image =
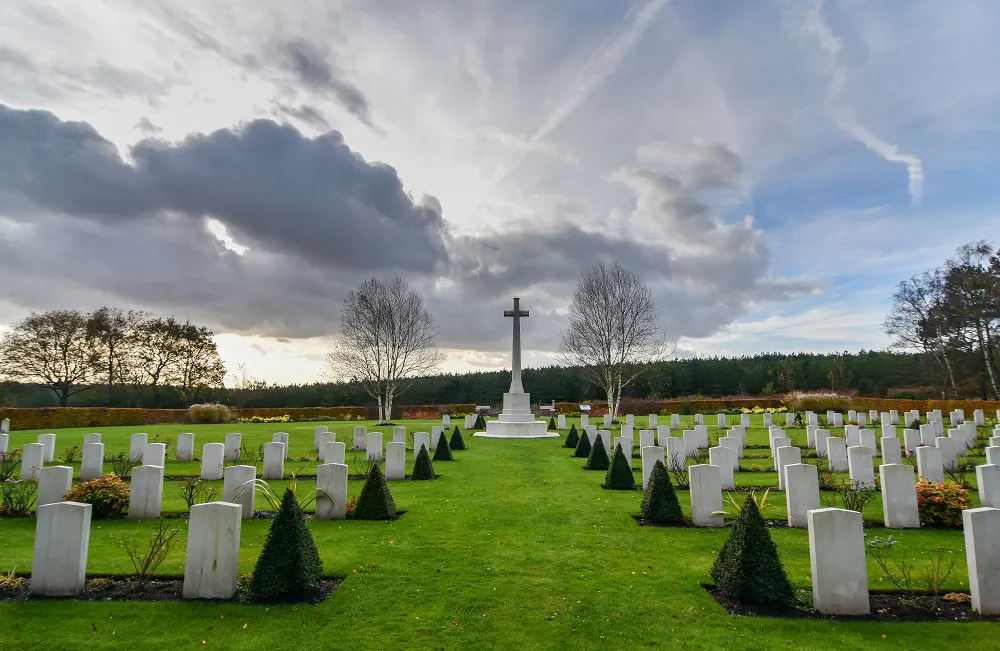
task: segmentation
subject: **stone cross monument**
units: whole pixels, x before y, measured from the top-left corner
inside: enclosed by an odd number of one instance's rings
[[[514,309],[504,311],[504,317],[513,317],[513,335],[511,364],[512,374],[510,390],[503,395],[503,409],[498,420],[487,421],[487,430],[473,435],[478,437],[499,438],[535,438],[558,437],[559,433],[548,433],[546,420],[535,420],[530,407],[530,394],[524,392],[521,377],[521,361],[520,318],[529,316],[529,311],[520,309],[519,298],[514,298]]]

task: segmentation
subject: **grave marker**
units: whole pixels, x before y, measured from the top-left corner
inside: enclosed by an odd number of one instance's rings
[[[36,506],[41,506],[64,501],[64,495],[72,488],[73,467],[65,466],[50,466],[41,469],[38,481]]]
[[[900,463],[896,464],[884,464],[879,466],[884,521],[886,528],[919,528],[920,524],[915,484],[916,480],[912,467]]]
[[[164,470],[163,466],[151,465],[144,465],[134,468],[132,472],[128,519],[150,519],[159,518],[161,514],[163,489]]]
[[[38,507],[36,511],[36,525],[30,586],[31,594],[36,596],[65,597],[78,596],[84,591],[90,531],[92,505],[74,502],[59,502]]]
[[[391,442],[386,444],[386,465],[385,476],[386,480],[401,480],[405,478],[406,447],[404,442]]]
[[[799,463],[791,463],[784,466],[784,479],[788,527],[797,528],[808,528],[808,511],[821,508],[818,480],[818,469],[815,465]]]
[[[236,465],[225,468],[223,482],[223,501],[240,505],[242,510],[242,519],[248,519],[253,518],[255,492],[256,466]]]
[[[223,478],[224,455],[224,444],[220,443],[208,443],[203,445],[200,479],[207,480],[219,480]]]
[[[183,590],[183,597],[187,599],[231,599],[236,595],[240,540],[242,507],[238,504],[220,502],[191,505],[186,548]]]
[[[317,467],[317,485],[316,518],[321,520],[330,519],[344,519],[346,515],[348,472],[348,466],[343,464],[323,464]]]
[[[692,514],[692,520],[695,526],[702,527],[724,527],[724,519],[719,513],[722,509],[721,469],[713,465],[700,464],[689,467],[690,495]]]

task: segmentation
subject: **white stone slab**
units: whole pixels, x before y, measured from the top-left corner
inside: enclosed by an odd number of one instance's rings
[[[567,429],[567,420],[565,414],[558,414],[557,417],[557,429],[562,431]]]
[[[963,524],[970,591],[973,609],[985,615],[1000,615],[1000,545],[996,545],[1000,537],[1000,509],[984,507],[963,511]]]
[[[750,428],[750,414],[745,414],[741,414],[741,426],[744,428]]]
[[[727,420],[727,415],[724,413],[717,413],[717,428],[721,429],[725,429],[728,425]]]
[[[699,448],[699,438],[697,433],[693,430],[684,430],[683,436],[685,455],[688,459],[697,456]]]
[[[145,466],[158,466],[162,467],[165,465],[166,453],[166,444],[162,443],[147,443],[146,448],[143,454],[142,464]]]
[[[21,478],[28,480],[37,480],[44,465],[45,446],[40,443],[27,443],[22,446],[21,453]]]
[[[986,464],[994,464],[992,465],[1000,464],[1000,447],[989,446],[984,449],[986,460]]]
[[[64,495],[71,490],[73,470],[71,466],[49,466],[41,469],[38,483],[36,505],[41,506],[64,501]]]
[[[733,465],[734,453],[729,448],[719,446],[709,448],[709,454],[710,464],[719,468],[720,472],[720,485],[722,490],[735,490],[735,485]]]
[[[37,596],[62,597],[78,596],[84,591],[89,543],[92,505],[74,502],[59,502],[38,507],[36,513],[36,525],[30,586],[31,594]]]
[[[284,474],[285,446],[284,442],[272,442],[264,443],[263,450],[263,471],[262,475],[264,480],[277,480],[282,479]]]
[[[831,434],[830,430],[824,429],[817,429],[815,434],[816,438],[816,448],[818,456],[824,458],[828,456],[828,440]],[[846,458],[846,441],[845,443],[845,460]]]
[[[5,433],[0,433],[0,454],[5,455],[8,453],[9,443],[9,434]]]
[[[861,444],[860,434],[861,428],[855,425],[847,425],[845,428],[845,437],[848,447],[853,447],[860,446]]]
[[[912,466],[900,464],[884,464],[879,466],[884,522],[886,527],[895,529],[904,528],[919,528],[920,524],[916,491],[916,479]]]
[[[632,455],[633,441],[631,438],[619,437],[613,437],[613,448],[615,452],[621,451],[621,452],[628,463],[630,470],[632,467]]]
[[[81,462],[80,479],[83,481],[89,481],[97,478],[103,475],[104,444],[91,442],[83,445],[81,457]]]
[[[379,460],[383,458],[383,437],[382,432],[368,432],[366,435],[366,460]]]
[[[703,425],[704,423],[704,418],[703,414],[695,414],[694,419],[695,426],[696,425]]]
[[[649,429],[656,430],[658,426],[658,414],[648,414],[648,423],[647,425]]]
[[[208,443],[203,445],[200,478],[209,481],[223,479],[224,454],[225,448],[223,443]]]
[[[237,432],[226,433],[224,439],[225,450],[224,451],[224,457],[226,461],[234,461],[238,460],[242,443],[242,434]]]
[[[790,438],[786,437],[777,437],[771,440],[771,447],[772,459],[776,459],[777,452],[776,452],[778,448],[788,446],[792,446],[792,442]]]
[[[285,459],[287,460],[291,458],[289,447],[289,433],[285,432],[276,432],[272,434],[272,442],[279,442],[285,444]]]
[[[394,426],[392,432],[392,442],[401,443],[406,443],[406,428],[403,426]],[[467,424],[465,429],[471,429],[471,426]]]
[[[634,439],[634,427],[627,425],[621,427],[620,436],[626,438],[630,438]]]
[[[84,445],[88,443],[102,443],[102,438],[100,433],[89,433],[84,436]]]
[[[827,451],[828,465],[831,472],[848,472],[849,466],[846,439],[839,437],[831,437],[826,438],[827,446]]]
[[[610,430],[598,430],[597,434],[601,437],[601,441],[604,445],[609,458],[613,452],[611,447],[613,438]]]
[[[355,426],[353,430],[353,439],[352,448],[355,450],[365,450],[367,442],[367,426]],[[440,426],[433,426],[432,429],[436,428],[440,431]]]
[[[785,414],[785,428],[793,428],[795,421],[795,412],[789,412]]]
[[[648,429],[640,430],[639,435],[639,446],[640,448],[644,447],[655,446],[655,434],[654,430]]]
[[[240,544],[242,506],[224,501],[191,505],[187,538],[183,590],[183,597],[189,599],[231,599],[236,595]]]
[[[0,433],[9,433],[10,429],[10,418],[5,418],[2,420],[0,420]]]
[[[314,428],[314,437],[313,450],[317,452],[321,449],[320,446],[320,434],[328,431],[328,426],[318,426]]]
[[[773,414],[765,412],[762,416],[763,418],[763,426],[766,428],[771,428],[773,420],[772,415]]]
[[[44,455],[43,459],[45,463],[53,463],[55,456],[56,435],[53,433],[46,433],[38,435],[37,440],[38,443],[43,445],[44,451]]]
[[[643,487],[645,490],[648,486],[650,476],[656,462],[659,461],[666,465],[665,458],[665,452],[664,448],[657,446],[643,446],[640,450],[643,481]]]
[[[870,449],[866,447],[856,446],[847,448],[849,472],[852,484],[856,487],[866,487],[869,489],[875,489],[875,484],[873,462],[873,456]]]
[[[348,476],[348,466],[343,464],[324,464],[317,467],[317,485],[316,518],[321,520],[332,519],[344,519],[346,515]]]
[[[700,464],[688,468],[690,484],[690,494],[692,514],[692,520],[695,526],[702,527],[724,527],[724,519],[719,513],[722,509],[721,470],[714,465]]]
[[[223,501],[240,505],[242,510],[242,519],[249,519],[253,517],[256,487],[254,483],[256,476],[256,466],[236,465],[225,468],[223,488]]]
[[[631,427],[629,428],[634,428],[634,414],[626,414],[626,426]]]
[[[943,464],[941,450],[936,447],[926,446],[922,446],[917,449],[916,457],[917,455],[918,473],[919,477],[935,483],[943,483],[944,477]]]
[[[443,429],[451,429],[451,420],[450,415],[444,414],[442,417],[442,423],[441,425]]]
[[[402,442],[390,442],[386,444],[386,459],[385,476],[386,480],[401,480],[405,478],[406,444]]]
[[[442,428],[438,426],[432,426],[431,431],[431,451],[435,451],[440,443],[440,439],[443,434]]]
[[[132,469],[128,519],[154,519],[160,517],[162,508],[164,470],[163,466],[153,465],[143,465]]]
[[[673,429],[680,429],[681,425],[680,416],[679,414],[671,414],[670,417],[671,418],[670,427]]]
[[[319,435],[319,452],[321,453],[329,443],[337,442],[337,437],[335,432],[324,432]],[[322,461],[322,453],[317,457]],[[345,445],[346,448],[346,442]]]
[[[147,433],[133,433],[130,437],[129,457],[132,462],[137,463],[141,463],[144,455],[147,443]]]
[[[903,436],[903,452],[906,457],[915,457],[916,449],[921,443],[921,439],[919,430],[913,429],[904,429]]]
[[[943,468],[946,470],[954,466],[957,459],[957,450],[954,440],[948,437],[937,437],[935,440],[935,445],[941,452]]]
[[[979,498],[982,507],[1000,508],[1000,465],[992,464],[976,466],[977,483]]]
[[[609,412],[603,415],[603,425],[604,429],[610,429],[612,426],[612,416]]]
[[[413,451],[413,456],[414,462],[419,452],[420,447],[426,448],[429,454],[431,453],[430,440],[430,432],[414,432],[413,437],[414,444]]]
[[[808,511],[821,508],[818,480],[818,469],[815,465],[799,463],[794,463],[784,466],[784,477],[787,517],[788,526],[795,528],[806,528],[808,524]]]
[[[863,526],[861,513],[845,509],[825,508],[808,511],[808,524],[811,572],[814,606],[820,613],[830,615],[864,615],[870,612]]]
[[[324,464],[345,464],[346,452],[346,443],[337,441],[327,441],[322,446],[320,453],[320,461]]]
[[[875,431],[870,429],[861,429],[859,432],[860,446],[869,449],[874,457],[878,450],[877,447]]]
[[[724,436],[719,439],[720,446],[725,447],[732,452],[733,467],[733,471],[736,472],[740,471],[739,461],[741,454],[738,438],[730,436]]]
[[[896,426],[892,425],[882,425],[881,428],[882,438],[897,438],[897,430]]]
[[[683,439],[676,437],[666,439],[665,453],[667,468],[670,471],[674,471],[678,472],[685,471],[686,467],[686,460],[685,445]]]
[[[859,427],[863,427],[867,425],[867,417],[864,413],[860,412],[857,415],[856,423]]]
[[[794,464],[801,464],[801,449],[789,445],[776,448],[775,461],[775,468],[779,477],[779,490],[785,490],[784,478],[785,474],[784,470],[787,465]]]
[[[194,456],[195,433],[180,433],[177,438],[176,447],[176,457],[178,462],[189,462],[193,460]]]
[[[881,455],[884,464],[902,464],[902,455],[900,438],[892,437],[883,437],[881,441]]]

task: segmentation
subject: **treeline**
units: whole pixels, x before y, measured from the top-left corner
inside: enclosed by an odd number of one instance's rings
[[[626,398],[673,398],[693,396],[767,396],[793,391],[854,391],[863,396],[903,398],[941,398],[935,383],[936,373],[923,354],[878,351],[863,351],[856,354],[768,354],[728,358],[700,358],[653,363],[623,392]],[[279,386],[256,381],[243,375],[238,382],[239,388],[202,388],[197,400],[216,401],[238,408],[282,408],[336,406],[364,406],[374,402],[358,383],[321,383]],[[450,374],[439,374],[417,378],[398,398],[399,405],[472,403],[497,404],[510,384],[509,370]],[[535,402],[604,400],[603,389],[588,382],[579,369],[556,367],[523,370],[523,383]],[[55,406],[51,393],[37,386],[9,384],[0,386],[0,405],[23,407]],[[142,406],[165,408],[186,408],[191,402],[190,393],[179,386],[159,386],[155,395],[149,394],[142,401]],[[71,406],[106,407],[106,387],[97,386],[71,397]],[[968,398],[984,398],[987,386],[980,380],[965,383]]]
[[[5,382],[0,388],[0,406],[58,406],[158,407],[165,401],[172,406],[186,405],[219,393],[227,371],[219,355],[211,330],[202,326],[140,311],[103,307],[88,314],[75,310],[58,310],[31,314],[0,336],[0,376]]]

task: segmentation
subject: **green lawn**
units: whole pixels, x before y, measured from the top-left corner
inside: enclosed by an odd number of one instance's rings
[[[72,648],[196,648],[207,647],[258,648],[342,648],[567,649],[663,647],[697,649],[878,648],[942,649],[973,645],[980,649],[1000,648],[1000,624],[897,623],[731,617],[702,588],[725,530],[639,527],[633,522],[642,493],[602,490],[603,473],[585,471],[557,439],[521,441],[478,439],[465,434],[470,450],[455,453],[456,462],[434,464],[441,477],[433,482],[389,482],[398,506],[408,512],[397,522],[309,521],[328,574],[347,578],[320,606],[252,606],[204,603],[85,602],[46,600],[0,604],[0,645],[5,649]],[[158,426],[101,429],[109,455],[128,446],[128,434],[137,430],[172,438],[180,431],[196,431],[196,451],[204,442],[221,441],[225,431],[243,431],[245,441],[255,447],[276,431],[290,432],[292,455],[311,458],[285,467],[313,469],[312,422],[276,425]],[[95,521],[92,527],[88,570],[92,573],[122,573],[128,564],[120,540],[147,535],[151,522]],[[926,559],[940,545],[956,563],[948,586],[964,590],[967,580],[961,531],[893,531],[913,559]],[[0,571],[30,572],[34,527],[32,519],[4,519],[0,521]],[[809,586],[808,538],[805,530],[771,530],[793,585]],[[241,569],[250,572],[263,542],[269,522],[253,519],[242,524]],[[774,485],[775,473],[746,471],[737,475],[741,485]],[[164,511],[185,511],[174,481],[165,483]],[[59,430],[56,451],[81,443],[86,430]],[[184,570],[182,545],[165,561],[160,573],[178,575]],[[167,461],[168,474],[196,474],[198,465]],[[747,443],[764,445],[767,437],[757,416]],[[39,432],[12,432],[12,447],[34,441]],[[865,520],[882,521],[878,498],[865,511]],[[784,495],[773,490],[768,500],[780,506],[771,517],[784,514]],[[347,435],[355,423],[327,423],[332,429]],[[872,564],[868,571],[872,587],[885,587]],[[430,422],[407,422],[408,431],[429,430]],[[792,438],[804,445],[804,430],[792,430]],[[352,496],[360,491],[360,482],[349,482]],[[680,491],[681,502],[688,513],[688,493]],[[172,520],[183,530],[185,518]],[[743,464],[769,463],[761,458]]]

